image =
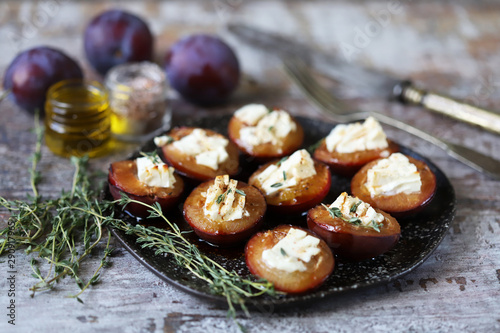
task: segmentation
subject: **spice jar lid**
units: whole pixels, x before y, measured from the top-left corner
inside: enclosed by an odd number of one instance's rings
[[[159,92],[164,92],[166,88],[166,76],[163,70],[157,64],[150,62],[139,62],[137,63],[126,63],[113,67],[108,73],[105,79],[106,87],[112,92],[121,91],[126,93],[146,91],[150,93],[153,89]]]

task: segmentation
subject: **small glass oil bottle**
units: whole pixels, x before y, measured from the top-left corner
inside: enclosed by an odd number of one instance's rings
[[[56,154],[64,157],[89,155],[89,157],[95,157],[105,155],[111,148],[110,113],[107,90],[97,82],[90,82],[79,79],[61,81],[51,86],[48,91],[45,107],[45,141],[50,150]]]

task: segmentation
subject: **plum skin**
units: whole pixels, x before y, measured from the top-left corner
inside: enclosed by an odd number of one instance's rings
[[[224,42],[220,39],[214,36],[202,34],[195,34],[184,38],[176,42],[167,53],[165,57],[165,69],[171,85],[174,89],[180,93],[184,99],[196,104],[209,106],[219,104],[225,101],[238,86],[240,75],[240,67],[238,59],[232,49]]]
[[[110,10],[104,12],[93,18],[86,28],[84,35],[84,47],[87,58],[90,63],[100,74],[104,75],[111,67],[128,62],[151,61],[153,57],[153,36],[147,24],[140,18],[130,13],[120,10]]]
[[[38,109],[42,114],[44,111],[44,106],[46,98],[46,94],[50,86],[60,81],[67,79],[83,79],[83,73],[77,62],[58,49],[44,46],[40,46],[22,52],[16,56],[7,69],[4,78],[3,84],[5,90],[10,90],[9,98],[16,104],[26,111],[33,113]]]

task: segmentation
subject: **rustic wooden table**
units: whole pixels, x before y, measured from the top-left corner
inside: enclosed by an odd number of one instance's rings
[[[147,2],[80,2],[55,0],[34,2],[8,1],[0,2],[0,72],[3,72],[16,53],[29,47],[44,44],[59,47],[80,61],[89,77],[96,77],[83,56],[82,31],[90,18],[104,9],[116,6],[135,12],[146,19],[157,37],[156,50],[158,62],[167,48],[180,36],[199,31],[218,33],[234,47],[241,61],[244,77],[241,87],[227,106],[210,110],[197,108],[180,101],[174,105],[174,118],[182,121],[185,117],[227,113],[248,102],[261,102],[282,107],[297,115],[324,118],[287,79],[277,60],[239,41],[223,29],[228,21],[242,21],[258,27],[290,35],[330,52],[349,57],[351,61],[413,79],[427,87],[451,94],[500,111],[500,3],[492,1],[421,2],[405,1],[255,1],[231,0]],[[239,319],[250,331],[333,332],[361,331],[370,332],[400,331],[423,332],[500,332],[500,198],[499,183],[466,167],[424,141],[395,129],[386,128],[390,137],[429,158],[445,172],[455,189],[457,198],[456,216],[449,231],[441,244],[426,262],[409,274],[389,284],[332,297],[316,304],[280,310],[254,311],[248,319],[241,314]],[[113,266],[103,273],[102,282],[81,295],[84,305],[65,297],[75,291],[75,284],[67,279],[58,284],[54,290],[30,297],[29,287],[34,283],[26,255],[20,249],[16,253],[16,326],[9,325],[6,308],[9,302],[6,258],[0,259],[0,284],[0,332],[156,332],[216,332],[237,331],[237,327],[226,316],[227,309],[177,290],[148,271],[116,243],[117,250],[112,258]],[[29,157],[34,149],[33,118],[7,101],[0,104],[0,197],[23,199],[30,190],[28,171]],[[362,92],[355,92],[345,100],[354,107],[385,113],[453,142],[462,144],[499,159],[500,137],[414,107],[407,107],[389,102],[382,98],[364,98]],[[43,146],[41,194],[52,197],[70,186],[73,169],[68,160],[54,156]],[[128,146],[112,156],[92,161],[92,168],[104,170],[110,162],[124,157],[137,147]],[[369,38],[362,41],[356,36],[367,29],[373,29]],[[340,45],[350,45],[353,53],[345,54]],[[0,212],[4,224],[7,218],[5,211]]]

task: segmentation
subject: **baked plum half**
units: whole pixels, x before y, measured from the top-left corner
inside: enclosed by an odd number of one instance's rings
[[[169,187],[151,186],[139,179],[138,172],[138,164],[137,160],[125,160],[112,163],[109,168],[108,178],[109,188],[110,192],[114,199],[119,200],[122,193],[126,194],[130,199],[136,200],[149,205],[152,205],[157,202],[161,207],[164,212],[170,210],[178,201],[184,190],[184,183],[181,177],[170,170],[165,172],[169,172],[169,176],[173,178]],[[146,218],[150,215],[146,206],[138,203],[128,203],[124,209],[134,216],[141,218]],[[149,175],[147,172],[146,178]],[[153,173],[153,178],[156,176]]]
[[[211,243],[225,246],[236,245],[246,240],[258,230],[262,223],[266,208],[266,201],[258,189],[243,182],[230,179],[228,174],[203,183],[196,187],[187,198],[184,204],[183,214],[185,219],[199,237]]]
[[[304,212],[320,203],[330,190],[331,182],[331,175],[327,166],[320,162],[312,160],[309,154],[306,150],[299,150],[290,156],[273,162],[270,162],[260,167],[253,173],[249,179],[249,184],[254,186],[261,190],[265,197],[268,205],[269,210],[277,213],[292,214]]]
[[[228,127],[228,135],[232,142],[246,155],[252,157],[259,162],[267,162],[273,159],[289,155],[299,148],[302,144],[304,139],[304,134],[302,126],[291,116],[285,111],[280,109],[270,110],[265,106],[260,104],[249,104],[236,111],[234,115],[230,120]]]
[[[388,156],[393,153],[399,151],[399,146],[395,143],[389,140],[388,141],[388,148],[366,150],[349,153],[340,153],[335,151],[331,152],[327,149],[325,141],[323,140],[315,151],[313,155],[315,159],[328,165],[333,173],[343,176],[349,177],[354,175],[364,165],[374,160]]]
[[[334,253],[349,260],[356,261],[367,259],[377,256],[386,252],[393,248],[400,238],[400,226],[395,218],[377,208],[372,208],[368,205],[357,198],[350,197],[344,192],[331,206],[319,205],[309,210],[307,216],[307,222],[308,228],[324,240],[333,249]]]
[[[429,204],[434,196],[436,191],[436,179],[434,174],[425,162],[416,159],[399,153],[394,153],[388,158],[377,160],[369,163],[360,169],[354,176],[351,181],[351,193],[355,196],[375,207],[380,209],[396,217],[405,217],[416,213]]]
[[[313,154],[314,158],[328,165],[331,171],[342,176],[352,176],[364,165],[372,161],[380,158],[387,157],[393,153],[399,151],[399,146],[395,143],[387,139],[382,127],[376,119],[369,117],[364,123],[342,124],[335,127],[330,133],[320,144]]]
[[[294,294],[309,291],[321,285],[333,271],[335,262],[332,252],[326,243],[309,231],[289,225],[281,225],[271,230],[258,233],[251,238],[247,244],[245,250],[246,263],[251,273],[272,282],[276,290]]]
[[[205,181],[214,178],[219,175],[223,175],[227,174],[233,176],[237,174],[239,170],[239,153],[237,147],[224,136],[214,131],[207,129],[188,127],[178,127],[170,131],[167,136],[171,139],[168,142],[160,146],[164,160],[170,165],[174,167],[180,174],[198,182]]]

